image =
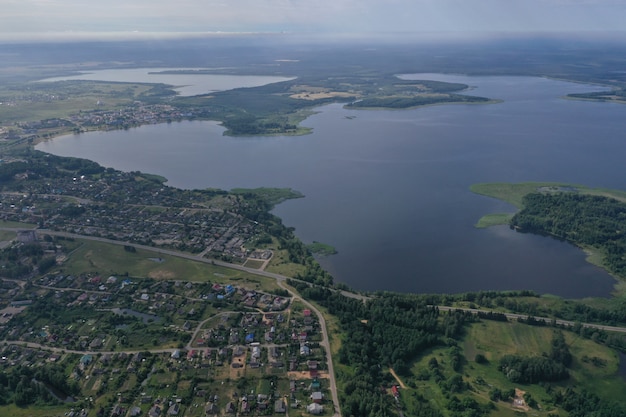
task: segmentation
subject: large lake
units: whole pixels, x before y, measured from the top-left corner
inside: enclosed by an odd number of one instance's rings
[[[236,138],[222,136],[223,128],[212,122],[188,122],[146,126],[126,131],[99,132],[59,138],[38,145],[38,149],[60,155],[83,157],[120,170],[136,170],[164,175],[172,186],[185,188],[290,187],[303,192],[307,198],[287,201],[273,211],[306,242],[321,241],[337,247],[339,254],[319,260],[336,279],[358,289],[415,292],[460,292],[478,290],[530,289],[566,297],[609,296],[615,282],[607,273],[585,262],[582,251],[555,239],[518,233],[504,227],[476,230],[473,225],[484,213],[514,210],[507,204],[469,192],[470,184],[481,182],[558,181],[625,190],[624,157],[626,153],[626,107],[617,104],[564,100],[566,93],[596,91],[598,87],[530,77],[473,77],[433,74],[420,74],[405,77],[467,83],[474,88],[470,94],[504,100],[496,105],[445,105],[398,111],[347,110],[338,104],[323,107],[303,124],[315,129],[308,136]]]
[[[181,96],[188,96],[204,94],[238,88],[262,86],[267,84],[289,80],[293,78],[273,76],[234,75],[222,74],[209,74],[197,71],[210,71],[210,69],[153,68],[130,68],[128,69],[112,69],[87,71],[72,75],[44,79],[39,82],[51,82],[73,80],[94,80],[112,82],[150,83],[156,84],[160,83],[174,86],[174,90]]]

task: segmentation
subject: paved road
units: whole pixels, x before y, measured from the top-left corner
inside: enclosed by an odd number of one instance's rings
[[[278,281],[278,285],[289,292],[295,299],[299,299],[302,303],[312,310],[317,316],[323,336],[323,340],[319,343],[323,346],[327,353],[327,362],[329,378],[330,390],[332,397],[334,406],[333,415],[335,417],[341,417],[338,395],[335,376],[331,348],[326,323],[324,318],[320,311],[307,301],[296,296],[290,289],[283,285],[283,281]]]
[[[505,315],[509,319],[514,319],[516,320],[520,318],[525,319],[529,317],[529,314],[506,313],[488,310],[466,308],[443,306],[437,306],[440,311],[448,311],[459,310],[471,312],[475,314],[479,313],[500,313]],[[592,328],[613,332],[626,333],[626,328],[623,327],[611,326],[589,323],[580,323],[583,327]],[[577,322],[571,321],[544,317],[530,316],[539,321],[543,320],[548,324],[554,322],[559,325],[568,326],[574,326]]]

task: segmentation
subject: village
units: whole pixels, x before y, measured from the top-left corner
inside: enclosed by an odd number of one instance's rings
[[[16,368],[74,363],[71,378],[79,384],[83,398],[61,397],[68,405],[68,416],[144,416],[157,417],[162,415],[207,416],[232,414],[251,415],[267,415],[300,412],[294,415],[324,414],[329,388],[325,350],[319,346],[322,338],[317,318],[301,301],[252,289],[246,285],[173,281],[138,280],[112,276],[66,276],[51,274],[26,285],[10,285],[14,301],[1,311],[0,336],[5,341],[1,350],[0,366],[6,373]]]
[[[21,192],[0,192],[0,220],[17,222],[36,225],[40,228],[119,240],[132,243],[169,248],[207,255],[222,260],[244,262],[248,257],[266,260],[271,257],[271,252],[242,249],[244,242],[251,243],[251,238],[260,232],[258,224],[237,213],[247,204],[242,199],[218,190],[181,191],[147,180],[137,179],[137,173],[124,173],[107,169],[95,180],[89,175],[59,177],[46,181],[25,181],[38,174],[27,171],[17,178],[24,179]]]
[[[181,190],[166,186],[162,178],[136,172],[124,173],[86,161],[39,154],[26,161],[16,157],[0,164],[0,171],[13,185],[0,191],[0,244],[3,248],[0,301],[0,366],[7,375],[32,375],[16,398],[26,401],[62,402],[67,416],[141,416],[292,415],[335,414],[336,405],[332,397],[332,366],[319,314],[275,279],[254,275],[243,270],[262,271],[275,257],[276,235],[284,228],[268,219],[262,223],[254,220],[256,213],[265,212],[271,203],[252,193],[238,194],[217,190]],[[177,257],[201,262],[205,269],[191,277],[184,276],[186,269],[172,260]],[[58,369],[70,370],[67,387],[45,380],[47,373]],[[160,271],[143,275],[124,270],[141,261]],[[94,261],[91,251],[106,248],[114,258]],[[221,265],[241,266],[242,270],[226,270]]]

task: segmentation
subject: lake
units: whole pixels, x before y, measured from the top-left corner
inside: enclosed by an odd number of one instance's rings
[[[185,69],[177,68],[131,68],[129,69],[118,69],[96,70],[68,76],[55,77],[39,80],[39,82],[51,82],[73,80],[94,80],[112,82],[151,83],[160,83],[174,86],[179,96],[191,96],[238,88],[255,87],[277,82],[286,81],[294,78],[271,76],[241,75],[195,73],[174,73],[170,71],[185,71]],[[208,70],[195,68],[188,71]]]
[[[626,150],[626,107],[617,104],[564,100],[566,93],[597,91],[599,87],[531,77],[470,77],[458,75],[420,74],[403,78],[460,82],[473,86],[469,94],[503,100],[495,105],[444,105],[397,111],[347,110],[339,104],[326,105],[302,124],[313,128],[313,134],[297,137],[259,137],[237,138],[222,136],[224,129],[214,122],[185,122],[140,127],[126,131],[99,132],[61,137],[38,145],[37,149],[61,155],[87,158],[120,170],[137,170],[167,176],[170,185],[183,188],[290,187],[305,193],[306,198],[284,202],[273,211],[305,242],[318,241],[334,245],[339,253],[319,261],[337,280],[357,289],[449,293],[482,290],[530,289],[566,297],[609,296],[615,281],[605,272],[585,262],[583,252],[566,243],[549,238],[517,233],[504,226],[477,230],[473,225],[485,213],[515,210],[505,203],[470,193],[470,184],[481,182],[555,181],[626,190],[623,160]]]

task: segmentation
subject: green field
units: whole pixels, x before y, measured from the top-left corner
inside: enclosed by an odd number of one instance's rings
[[[470,327],[464,342],[464,350],[469,363],[473,360],[478,353],[482,353],[490,362],[485,365],[472,364],[474,376],[480,376],[489,381],[493,381],[504,386],[511,384],[497,368],[497,363],[502,356],[509,354],[531,356],[540,354],[549,351],[554,329],[547,327],[534,327],[525,324],[483,321]],[[586,339],[582,338],[571,332],[563,332],[574,360],[570,368],[571,375],[570,380],[557,384],[561,386],[570,386],[586,389],[607,400],[614,399],[626,390],[626,382],[617,375],[619,359],[615,351]],[[524,390],[534,390],[537,394],[537,399],[544,395],[540,386],[524,386]],[[594,366],[589,359],[595,357],[604,365]]]
[[[35,224],[26,223],[22,223],[7,221],[0,220],[0,228],[15,228],[32,229],[37,228]]]
[[[13,404],[11,405],[2,406],[0,412],[4,415],[14,417],[47,417],[67,415],[68,408],[67,405],[53,406],[41,406],[19,407]]]
[[[72,114],[94,109],[102,110],[113,109],[123,105],[127,105],[151,92],[154,88],[162,88],[146,84],[117,83],[90,81],[63,81],[48,83],[29,83],[27,93],[22,89],[9,86],[0,89],[0,98],[6,102],[14,102],[13,106],[3,106],[3,121],[8,122],[36,121],[55,118],[65,118]]]
[[[541,410],[531,409],[528,415],[547,416],[551,412],[557,411],[546,388],[549,384],[516,384],[508,380],[498,368],[500,358],[507,354],[526,356],[536,356],[549,351],[554,330],[549,327],[535,327],[515,322],[500,322],[484,320],[470,325],[460,345],[465,358],[460,374],[470,387],[458,396],[469,396],[482,404],[489,403],[489,393],[494,387],[503,390],[517,388],[529,393],[542,406]],[[574,333],[565,331],[564,335],[574,360],[569,369],[571,376],[568,380],[550,384],[554,387],[574,387],[578,390],[585,389],[597,395],[602,399],[626,403],[623,393],[626,389],[626,383],[617,373],[619,359],[615,351],[586,339],[580,337]],[[441,408],[445,408],[448,399],[434,380],[432,373],[429,369],[429,360],[436,359],[446,381],[456,374],[451,368],[450,347],[438,347],[427,351],[417,359],[412,368],[413,377],[402,378],[410,387],[401,391],[401,397],[410,406],[419,395]],[[511,402],[498,401],[494,404],[498,408],[490,415],[518,417],[520,411],[513,408]],[[477,354],[483,354],[489,362],[479,365],[475,360]]]
[[[4,231],[0,230],[0,242],[4,242],[13,240],[13,239],[17,236],[15,232],[8,231]]]
[[[256,283],[258,287],[268,291],[278,288],[274,280],[245,272],[197,261],[157,253],[146,250],[140,249],[133,253],[125,251],[122,245],[111,244],[86,240],[77,240],[78,247],[71,252],[66,262],[59,268],[66,273],[77,275],[88,273],[95,273],[107,275],[127,275],[133,277],[143,277],[167,280],[181,280],[195,282],[203,282],[207,281],[221,283],[236,281]]]

